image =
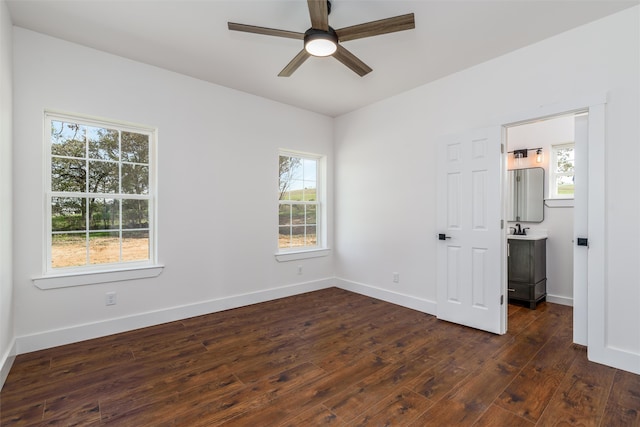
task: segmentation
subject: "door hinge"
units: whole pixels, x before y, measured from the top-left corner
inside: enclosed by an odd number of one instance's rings
[[[500,300],[500,305],[504,305],[504,295],[501,295]]]
[[[504,144],[501,144],[501,152],[503,155],[505,151],[505,147]]]
[[[500,221],[500,229],[504,229],[504,221],[502,218]]]

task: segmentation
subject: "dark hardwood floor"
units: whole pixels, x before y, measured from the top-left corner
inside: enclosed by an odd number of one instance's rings
[[[640,426],[640,376],[586,361],[586,352],[572,345],[572,308],[543,302],[536,311],[510,305],[508,334],[499,336],[440,321],[432,316],[339,289],[333,288],[18,356],[0,394],[0,422],[1,426],[28,425],[206,426],[454,426]]]

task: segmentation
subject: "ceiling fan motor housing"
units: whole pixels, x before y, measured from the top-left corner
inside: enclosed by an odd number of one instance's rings
[[[334,29],[329,26],[327,31],[311,28],[306,31],[304,35],[304,44],[305,48],[311,55],[318,56],[329,56],[334,53],[337,48],[338,41],[338,37]]]

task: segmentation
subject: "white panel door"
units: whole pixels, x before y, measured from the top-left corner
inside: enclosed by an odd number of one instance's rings
[[[506,308],[503,297],[506,286],[505,267],[505,236],[501,223],[503,208],[502,193],[503,156],[501,152],[501,127],[496,127],[445,138],[438,144],[438,159],[437,224],[438,228],[437,297],[437,315],[440,319],[500,334],[506,333]]]

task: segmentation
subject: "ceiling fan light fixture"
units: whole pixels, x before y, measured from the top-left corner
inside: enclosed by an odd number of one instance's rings
[[[338,38],[335,32],[331,27],[328,31],[311,29],[306,32],[304,38],[304,46],[306,51],[311,55],[321,57],[331,56],[337,49]]]

